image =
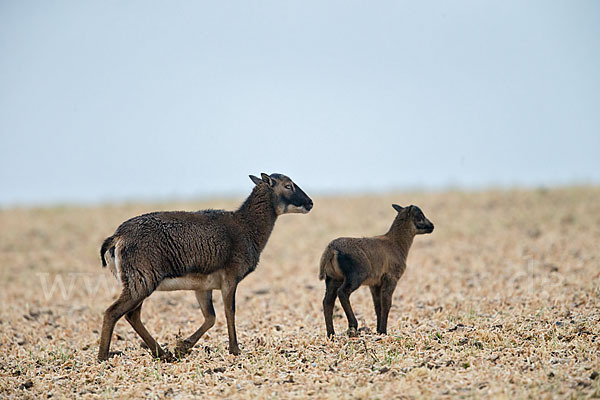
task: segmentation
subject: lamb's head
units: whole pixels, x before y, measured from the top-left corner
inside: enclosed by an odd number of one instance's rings
[[[277,215],[289,213],[307,213],[313,208],[313,201],[307,196],[305,192],[288,177],[282,174],[276,173],[269,175],[261,172],[261,179],[255,176],[250,175],[251,180],[257,185],[267,185],[272,191],[275,210]]]
[[[427,218],[419,207],[414,205],[411,205],[407,207],[403,207],[393,203],[393,207],[398,213],[397,219],[398,217],[408,223],[411,228],[414,228],[414,234],[427,234],[433,232],[434,226],[432,222]]]

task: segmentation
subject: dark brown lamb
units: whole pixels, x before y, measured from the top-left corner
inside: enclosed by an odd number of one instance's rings
[[[159,345],[146,329],[140,319],[142,303],[153,291],[194,290],[205,320],[201,327],[188,338],[177,343],[176,352],[182,354],[188,351],[215,322],[215,313],[212,302],[212,289],[220,289],[222,293],[229,336],[229,353],[239,354],[235,325],[235,294],[238,283],[257,267],[260,255],[268,240],[278,216],[287,213],[308,213],[314,205],[312,201],[289,177],[279,174],[261,174],[262,179],[249,175],[256,185],[249,196],[237,211],[207,210],[195,212],[155,212],[135,217],[121,224],[113,235],[105,239],[100,251],[103,267],[108,265],[123,287],[120,298],[105,311],[98,356],[98,360],[106,360],[109,356],[110,341],[116,322],[124,315],[155,356],[165,360],[173,360],[173,355]]]
[[[389,231],[381,236],[361,238],[338,238],[329,243],[321,258],[319,279],[326,281],[326,292],[323,302],[323,307],[327,334],[329,338],[335,335],[332,316],[336,298],[338,297],[348,319],[348,336],[356,336],[358,324],[349,301],[350,294],[362,285],[369,285],[377,317],[377,333],[387,333],[387,321],[394,290],[398,281],[406,269],[406,259],[415,235],[431,233],[435,227],[417,206],[412,205],[406,208],[393,204],[393,208],[397,211],[397,215]]]

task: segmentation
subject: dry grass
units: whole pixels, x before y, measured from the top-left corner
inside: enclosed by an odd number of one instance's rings
[[[0,397],[150,397],[304,398],[310,395],[320,398],[425,398],[436,397],[557,398],[599,397],[600,273],[600,188],[573,188],[552,190],[469,193],[415,193],[352,198],[316,198],[316,207],[310,214],[280,217],[257,270],[241,283],[237,298],[237,325],[242,355],[235,357],[227,354],[227,334],[220,296],[216,296],[217,323],[184,360],[169,365],[151,359],[126,321],[118,322],[111,349],[124,351],[104,364],[96,361],[102,313],[118,294],[118,286],[108,271],[100,268],[98,245],[126,218],[154,209],[235,208],[237,201],[215,201],[189,204],[139,205],[92,208],[17,209],[0,211]],[[345,337],[346,319],[337,303],[334,320],[339,337],[327,342],[321,308],[324,284],[317,279],[319,256],[329,240],[340,235],[371,235],[385,232],[395,214],[390,203],[418,204],[436,225],[434,234],[415,238],[406,273],[395,292],[387,336],[374,335],[375,317],[368,288],[361,288],[351,297],[360,325],[370,329],[354,340]],[[149,330],[171,349],[178,334],[188,335],[203,322],[192,292],[156,293],[145,304],[142,317]],[[66,285],[64,294],[59,286],[49,298],[49,289],[58,277]]]

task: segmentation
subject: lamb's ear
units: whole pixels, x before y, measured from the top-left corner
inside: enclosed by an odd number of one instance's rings
[[[260,178],[259,178],[253,175],[249,175],[250,178],[255,185],[257,185],[263,182],[262,181]]]
[[[262,181],[270,185],[271,187],[275,186],[275,182],[268,174],[262,173],[261,173]]]
[[[392,204],[392,207],[399,213],[405,209],[401,206],[397,204]]]

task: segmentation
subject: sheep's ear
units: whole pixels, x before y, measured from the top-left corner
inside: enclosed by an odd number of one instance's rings
[[[392,207],[399,213],[405,209],[401,206],[397,204],[392,204]]]
[[[267,174],[263,173],[261,173],[262,181],[268,184],[272,187],[275,185],[275,181]]]
[[[253,175],[249,175],[250,178],[255,185],[257,185],[263,182],[262,181],[260,178],[259,178]]]

